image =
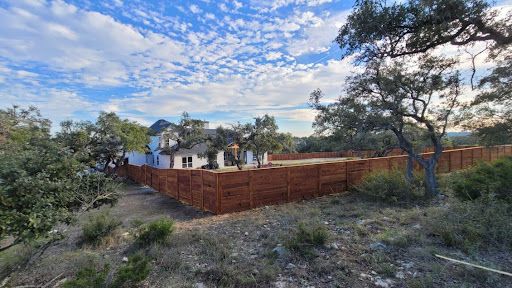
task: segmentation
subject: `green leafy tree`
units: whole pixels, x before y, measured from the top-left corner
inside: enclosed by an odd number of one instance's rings
[[[346,108],[344,99],[349,99],[359,106],[364,107],[361,119],[355,122],[354,127],[365,126],[375,130],[391,131],[396,137],[400,148],[406,152],[410,159],[416,160],[425,171],[425,181],[429,195],[434,196],[438,194],[438,187],[435,172],[437,162],[443,150],[443,137],[445,137],[449,121],[453,116],[453,112],[459,105],[460,81],[458,72],[453,70],[454,62],[429,57],[421,60],[418,68],[407,68],[404,63],[395,61],[390,63],[374,62],[367,66],[365,73],[350,78],[346,95],[334,104],[343,116],[345,109],[351,109],[352,105]],[[415,146],[414,139],[406,130],[411,125],[421,127],[424,131],[434,149],[434,154],[427,158],[421,155],[422,150]],[[315,92],[312,99],[316,106],[320,105],[321,94]],[[412,167],[410,160],[407,171],[408,178],[412,179]],[[350,128],[350,122],[344,123]],[[439,98],[438,102],[432,101]]]
[[[177,123],[172,123],[162,134],[161,152],[170,155],[170,168],[174,168],[174,155],[181,149],[190,149],[206,141],[206,136],[204,132],[204,126],[205,122],[201,120],[191,118],[187,112],[184,112],[179,122]]]
[[[227,149],[228,143],[228,133],[230,132],[221,126],[218,126],[214,134],[206,135],[206,148],[204,152],[198,154],[198,157],[202,158],[206,158],[208,162],[208,169],[218,169],[217,157],[218,153]]]
[[[68,145],[62,145],[62,138],[52,138],[50,134],[50,121],[42,117],[37,108],[21,109],[14,107],[9,109],[0,110],[0,138],[2,142],[0,146],[0,239],[9,238],[11,244],[4,246],[0,250],[7,249],[19,243],[26,243],[36,239],[45,238],[49,236],[52,229],[59,223],[70,223],[74,218],[75,212],[87,210],[108,203],[113,203],[118,197],[116,183],[104,174],[88,172],[86,163],[80,162],[84,159],[78,156]]]
[[[277,141],[279,145],[278,149],[273,150],[272,152],[287,153],[295,153],[297,152],[296,141],[291,133],[278,133],[277,136]]]
[[[273,116],[265,115],[261,117],[256,117],[254,124],[248,126],[249,131],[248,142],[247,146],[255,155],[258,163],[257,167],[260,168],[261,164],[264,154],[270,151],[277,150],[281,148],[279,141],[278,127]]]
[[[511,52],[512,36],[512,14],[505,15],[492,7],[492,2],[483,0],[415,0],[390,2],[385,0],[360,0],[355,3],[353,11],[339,31],[336,40],[343,52],[343,57],[354,55],[357,63],[370,63],[376,59],[399,58],[408,55],[422,55],[434,49],[451,45],[459,48],[460,53],[470,53],[473,65],[470,80],[472,89],[478,89],[480,94],[465,110],[465,127],[474,131],[484,144],[496,144],[509,143],[512,136],[511,88],[512,62]],[[477,73],[475,58],[483,54],[488,50],[487,61],[496,64],[488,76],[484,76],[477,87],[473,86],[474,75],[486,73]],[[467,51],[478,43],[485,43],[486,48],[475,54]]]
[[[102,165],[102,170],[106,171],[110,164],[114,164],[116,169],[122,165],[127,153],[131,151],[135,151],[144,152],[149,141],[149,137],[147,128],[135,122],[132,122],[126,119],[122,120],[114,113],[101,112],[95,124],[95,134],[92,140],[93,144],[93,154],[98,163]]]

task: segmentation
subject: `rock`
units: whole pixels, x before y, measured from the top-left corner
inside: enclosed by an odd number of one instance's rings
[[[288,263],[286,267],[286,269],[292,269],[296,268],[296,265],[292,264],[293,263]]]
[[[383,279],[377,278],[375,282],[374,283],[377,287],[381,287],[386,288],[393,287],[391,286],[395,283],[390,279]]]
[[[286,282],[282,281],[278,281],[273,283],[274,285],[274,287],[279,288],[283,288],[287,287]]]
[[[401,266],[405,268],[403,269],[411,269],[414,265],[414,263],[412,262],[403,262]]]
[[[277,246],[271,251],[274,253],[280,258],[285,257],[288,253],[287,249],[285,247],[281,246]]]
[[[405,278],[405,274],[401,271],[398,271],[395,275],[395,277],[399,279],[403,279]]]
[[[328,248],[336,250],[339,250],[340,249],[338,244],[334,242],[330,244],[329,243]]]
[[[194,284],[194,288],[206,288],[205,284],[201,282],[196,283]]]
[[[324,225],[329,225],[329,222],[328,221],[324,221]]]
[[[247,232],[245,232],[244,235],[247,236],[250,234]]]
[[[421,225],[420,224],[416,224],[412,226],[412,228],[417,229],[421,229]]]
[[[126,256],[122,258],[122,262],[128,262],[128,256],[127,258]]]
[[[387,249],[387,246],[381,242],[375,242],[371,244],[370,243],[369,248],[372,250],[383,250]]]

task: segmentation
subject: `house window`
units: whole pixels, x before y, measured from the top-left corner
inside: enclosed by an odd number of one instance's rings
[[[188,157],[182,157],[182,168],[192,168],[192,157],[190,156]]]
[[[257,154],[253,153],[253,161],[257,161],[258,160],[256,155]]]
[[[159,166],[159,157],[158,154],[156,160],[157,160],[156,163],[157,161],[157,166]]]

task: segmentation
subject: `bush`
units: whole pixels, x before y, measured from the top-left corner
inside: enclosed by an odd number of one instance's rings
[[[506,157],[490,163],[481,163],[476,166],[463,171],[457,172],[450,176],[450,185],[456,197],[463,200],[472,200],[484,196],[493,194],[499,199],[512,203],[512,157]]]
[[[129,257],[128,262],[124,264],[119,268],[117,272],[114,280],[111,287],[132,287],[136,284],[147,278],[150,272],[150,268],[149,261],[147,257],[141,254],[136,254]]]
[[[82,229],[83,233],[83,238],[86,243],[98,244],[104,237],[108,235],[118,227],[121,225],[121,221],[112,217],[109,212],[102,212],[89,218],[88,222],[85,223]]]
[[[467,252],[477,249],[482,249],[486,250],[490,248],[503,249],[507,250],[512,248],[512,229],[510,229],[512,220],[512,210],[509,204],[490,198],[488,199],[482,198],[474,201],[457,202],[452,204],[448,209],[444,208],[437,208],[432,215],[424,225],[430,228],[431,234],[440,236],[443,242],[448,246],[459,248]]]
[[[311,256],[312,252],[312,248],[316,246],[320,246],[325,244],[328,238],[328,233],[327,229],[323,226],[316,224],[299,223],[297,227],[296,231],[293,237],[288,240],[286,244],[287,248],[293,251],[298,252],[305,256]]]
[[[366,196],[370,199],[377,201],[387,202],[392,204],[413,202],[421,198],[424,194],[424,187],[422,178],[416,176],[411,184],[406,180],[404,172],[396,170],[391,171],[379,171],[369,174],[363,178],[363,182],[353,188],[354,190],[361,194]]]
[[[98,271],[94,268],[90,267],[86,267],[80,270],[76,275],[74,279],[65,282],[63,285],[64,288],[98,288],[105,287],[105,284],[109,270],[108,265],[105,265],[103,269]]]
[[[163,243],[171,234],[174,230],[174,221],[167,219],[162,219],[157,220],[149,223],[149,224],[142,226],[139,232],[137,239],[137,243],[142,246],[147,246],[153,243]]]

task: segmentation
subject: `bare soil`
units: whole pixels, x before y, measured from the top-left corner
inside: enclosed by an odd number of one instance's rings
[[[152,270],[148,278],[139,284],[140,287],[512,287],[512,278],[478,269],[455,264],[436,258],[435,253],[474,263],[507,271],[512,271],[512,251],[492,251],[467,253],[445,246],[438,235],[429,235],[425,225],[432,210],[443,208],[444,202],[427,206],[397,207],[365,201],[356,195],[333,195],[301,202],[261,208],[243,212],[216,216],[202,212],[171,199],[146,187],[127,185],[118,204],[110,209],[113,216],[122,220],[123,225],[99,246],[81,245],[81,226],[94,211],[81,217],[75,225],[65,228],[67,237],[49,248],[29,265],[14,272],[3,283],[6,288],[24,285],[58,287],[67,279],[73,278],[76,272],[89,263],[101,266],[106,262],[115,270],[134,249],[135,222],[146,222],[163,217],[174,219],[177,227],[167,244],[153,245],[144,252],[152,259]],[[327,243],[312,248],[312,253],[306,254],[288,249],[287,244],[295,234],[298,223],[304,223],[306,227],[321,226],[328,231]]]

